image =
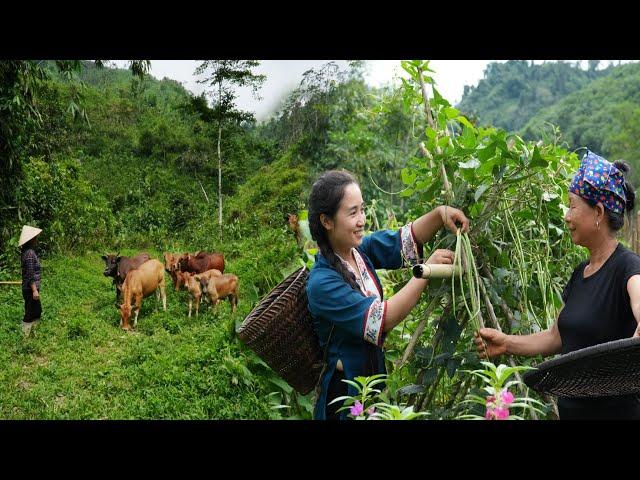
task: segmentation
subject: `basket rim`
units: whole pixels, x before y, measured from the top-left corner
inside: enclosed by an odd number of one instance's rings
[[[550,376],[558,375],[560,381],[567,376],[567,371],[570,372],[573,366],[580,368],[582,361],[597,361],[601,357],[608,357],[627,354],[630,352],[636,352],[640,346],[640,338],[634,337],[610,341],[573,351],[541,363],[535,369],[524,373],[523,378],[524,383],[531,388],[537,391],[550,393],[559,396],[567,396],[562,393],[563,387],[555,385],[550,386],[545,383],[549,381]],[[618,379],[636,377],[632,372],[620,372],[623,373],[615,378]],[[636,390],[640,391],[640,384]],[[579,395],[569,395],[572,396],[581,396]]]
[[[532,371],[525,374],[533,373],[561,366],[585,358],[591,357],[595,358],[603,354],[614,354],[637,348],[640,344],[640,337],[623,338],[595,345],[576,350],[545,361],[541,363]]]
[[[263,310],[259,315],[255,316],[253,315],[262,306],[265,301],[269,299],[276,289],[284,282],[295,275],[295,277],[285,289],[272,298],[271,304],[274,304],[294,286],[300,277],[308,270],[306,266],[304,266],[293,272],[284,279],[261,300],[247,316],[244,320],[238,331],[242,331],[249,321],[261,317],[266,311],[268,307]]]

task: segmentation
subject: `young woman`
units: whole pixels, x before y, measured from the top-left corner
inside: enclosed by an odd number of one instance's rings
[[[384,299],[383,290],[375,269],[395,269],[416,264],[422,257],[422,245],[445,225],[455,233],[457,221],[461,224],[463,231],[468,231],[469,221],[461,211],[451,207],[441,206],[396,231],[386,230],[364,236],[365,210],[360,188],[354,176],[345,171],[328,171],[313,184],[309,200],[309,225],[312,236],[320,250],[307,282],[309,306],[321,346],[326,353],[327,364],[320,378],[314,415],[315,419],[346,419],[346,412],[335,413],[341,404],[326,405],[338,396],[355,394],[355,390],[340,380],[386,372],[382,347],[386,334],[406,318],[427,285],[429,280],[413,278],[389,300]],[[453,252],[449,250],[435,250],[426,263],[453,264]]]

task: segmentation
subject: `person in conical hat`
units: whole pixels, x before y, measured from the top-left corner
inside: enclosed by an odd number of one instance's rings
[[[42,312],[40,297],[41,267],[35,248],[38,242],[38,236],[43,230],[26,225],[23,226],[18,245],[21,249],[22,285],[22,292],[25,303],[25,314],[22,323],[22,329],[25,338],[29,337],[33,328],[40,319]]]

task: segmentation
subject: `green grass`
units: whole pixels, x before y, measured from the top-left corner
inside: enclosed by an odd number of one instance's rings
[[[232,315],[229,302],[220,303],[216,311],[202,307],[199,317],[188,318],[187,292],[173,292],[172,282],[167,274],[167,313],[152,295],[143,301],[136,332],[128,333],[119,328],[119,311],[115,307],[115,294],[110,279],[102,275],[104,264],[98,251],[81,256],[54,256],[43,262],[43,278],[41,292],[43,315],[34,337],[23,340],[20,325],[23,312],[23,302],[19,286],[1,286],[0,295],[0,418],[7,419],[269,419],[278,417],[265,398],[270,389],[244,367],[249,354],[234,335],[235,328],[250,311],[257,299],[257,291],[241,283],[238,310]],[[235,273],[233,260],[228,263],[227,272]],[[161,252],[149,251],[152,256],[161,260]],[[123,250],[124,255],[134,252]]]

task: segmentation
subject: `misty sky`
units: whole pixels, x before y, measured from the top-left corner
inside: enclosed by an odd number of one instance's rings
[[[258,120],[264,120],[277,109],[286,95],[298,85],[304,72],[312,68],[319,68],[329,60],[264,60],[254,72],[268,76],[259,93],[261,100],[254,100],[249,89],[238,90],[238,108],[254,112]],[[484,68],[493,60],[432,60],[429,67],[435,71],[436,89],[453,104],[460,101],[465,85],[475,86],[483,76]],[[167,77],[180,82],[187,89],[197,94],[203,91],[204,86],[198,83],[194,72],[200,61],[190,60],[151,60],[151,75],[159,79]],[[399,60],[373,60],[366,63],[367,67],[366,81],[372,86],[380,86],[392,82],[396,76],[403,75]],[[347,61],[338,59],[336,63],[343,68],[347,66]],[[124,66],[126,61],[115,61],[116,65]],[[601,67],[607,66],[608,61],[602,61]]]

